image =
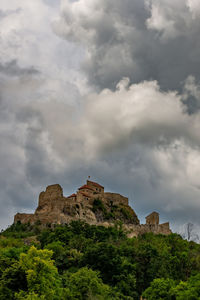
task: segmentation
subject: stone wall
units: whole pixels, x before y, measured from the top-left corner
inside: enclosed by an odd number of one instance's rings
[[[88,179],[86,184],[94,190],[97,194],[101,194],[103,197],[104,191],[104,187],[96,183],[89,180]]]
[[[59,201],[63,202],[63,192],[62,188],[59,184],[55,184],[47,187],[45,193],[44,191],[40,193],[39,197],[38,206],[35,212],[36,214],[45,213],[52,211],[53,207],[53,205],[54,203],[57,207],[59,203]],[[53,202],[57,201],[56,202],[56,203]]]
[[[104,194],[104,198],[109,201],[112,201],[114,205],[115,204],[119,204],[128,205],[128,198],[121,195],[117,193],[115,193],[105,192]]]
[[[129,236],[131,237],[148,232],[152,232],[156,234],[162,233],[163,234],[170,234],[171,232],[169,227],[169,223],[159,224],[159,214],[154,212],[147,217],[147,224],[141,225],[139,224],[139,220],[135,212],[128,204],[128,198],[116,193],[112,193],[106,192],[105,194],[103,186],[100,194],[89,195],[89,197],[84,196],[81,191],[77,191],[76,197],[68,198],[64,197],[62,187],[58,184],[47,186],[46,190],[40,193],[38,202],[38,206],[34,214],[17,213],[14,218],[14,223],[20,222],[33,224],[39,220],[42,225],[49,224],[62,224],[69,223],[73,220],[82,220],[90,224],[108,226],[114,226],[115,222],[118,221],[122,222],[124,227],[127,231]],[[93,209],[93,203],[96,198],[102,201],[103,209]]]
[[[34,214],[18,213],[14,216],[14,223],[21,222],[23,224],[27,223],[34,224],[36,222],[36,218]]]
[[[127,229],[128,237],[131,237],[129,238],[151,232],[155,234],[161,234],[168,235],[172,233],[171,229],[170,231],[169,223],[168,222],[166,223],[155,225],[150,225],[146,224],[136,225],[131,225],[125,226],[126,231]]]
[[[151,225],[158,225],[159,223],[159,214],[156,212],[152,212],[151,214],[146,217],[146,224]]]

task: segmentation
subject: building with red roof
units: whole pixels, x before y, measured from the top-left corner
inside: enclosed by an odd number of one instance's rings
[[[82,186],[78,189],[80,190],[84,190],[82,189],[86,190],[85,189],[93,191],[95,190],[91,187],[85,184],[85,185]]]
[[[71,195],[66,198],[76,198],[77,196],[75,193]]]
[[[95,182],[88,180],[87,179],[87,183],[81,186],[78,190],[76,194],[74,193],[66,198],[72,201],[80,202],[83,200],[88,200],[92,198],[95,198],[101,196],[101,197],[104,196],[104,187],[101,185]]]
[[[97,193],[103,194],[104,192],[104,187],[101,185],[95,182],[88,180],[87,181],[87,186],[88,186],[94,190],[96,194]]]

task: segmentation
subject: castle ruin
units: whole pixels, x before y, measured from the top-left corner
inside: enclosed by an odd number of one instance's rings
[[[121,221],[129,236],[131,237],[148,232],[152,232],[158,234],[170,234],[171,232],[169,227],[169,223],[159,224],[159,214],[155,212],[152,213],[146,217],[146,224],[141,224],[134,210],[128,205],[128,198],[116,193],[104,192],[104,186],[90,180],[87,180],[86,184],[78,188],[77,192],[67,197],[63,196],[63,192],[62,187],[58,184],[51,185],[46,188],[46,191],[41,192],[39,196],[38,206],[33,214],[17,213],[14,218],[14,223],[20,222],[34,224],[39,222],[42,225],[64,224],[69,223],[73,220],[82,220],[90,224],[108,226],[113,226],[116,221]]]

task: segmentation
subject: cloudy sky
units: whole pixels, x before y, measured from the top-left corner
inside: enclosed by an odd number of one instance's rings
[[[13,215],[18,212],[33,212],[37,205],[38,194],[49,184],[60,183],[66,196],[84,183],[88,175],[93,179],[104,185],[107,191],[116,191],[129,197],[130,203],[143,222],[146,214],[154,210],[160,213],[162,222],[169,220],[174,228],[188,221],[199,224],[200,200],[200,30],[200,0],[33,0],[0,0],[0,191],[0,228],[4,228],[13,222]]]

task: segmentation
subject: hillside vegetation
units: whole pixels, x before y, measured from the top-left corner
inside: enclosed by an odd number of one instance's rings
[[[16,223],[0,234],[0,300],[19,299],[41,299],[45,300],[64,299],[93,299],[97,300],[118,299],[139,299],[142,294],[146,300],[167,299],[191,300],[200,299],[200,245],[183,240],[178,234],[172,234],[167,236],[150,233],[134,238],[127,238],[120,224],[107,228],[100,226],[89,225],[79,221],[73,221],[69,225],[42,228],[39,223],[35,225]]]

